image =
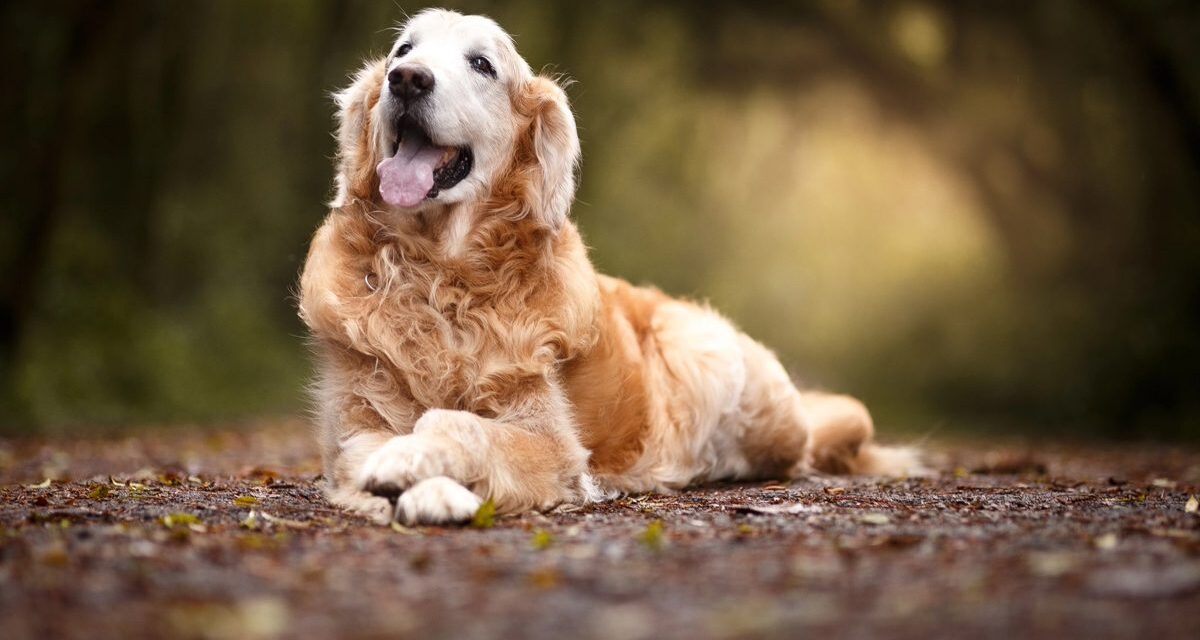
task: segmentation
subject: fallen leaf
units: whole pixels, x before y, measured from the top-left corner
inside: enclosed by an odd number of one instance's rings
[[[824,487],[824,492],[829,495],[839,495],[845,492],[845,487]]]
[[[246,474],[251,479],[256,480],[262,484],[270,484],[281,475],[279,471],[265,467],[255,467]]]
[[[241,520],[240,527],[248,529],[257,529],[260,524],[257,515],[257,511],[251,510],[245,519]]]
[[[1185,505],[1184,509],[1186,513],[1197,513],[1200,508],[1200,502],[1195,495],[1191,495]]]
[[[34,489],[44,489],[50,487],[53,481],[49,478],[47,478],[40,483],[27,485],[26,484],[27,488]]]
[[[248,506],[253,505],[258,503],[258,499],[254,496],[250,495],[240,495],[234,498],[233,503],[237,506]]]
[[[202,524],[200,519],[194,514],[183,512],[166,514],[160,518],[161,523],[168,528],[175,528],[179,526],[185,526],[198,525]]]
[[[490,528],[494,525],[495,511],[493,500],[489,499],[480,505],[474,515],[470,526],[474,528]]]
[[[109,495],[111,491],[107,485],[101,484],[96,484],[88,493],[89,499],[98,500],[106,499]]]
[[[860,516],[860,521],[866,524],[879,525],[884,525],[889,523],[890,519],[887,515],[879,513],[868,513]]]
[[[1095,538],[1093,541],[1094,546],[1099,549],[1107,551],[1116,548],[1118,541],[1117,536],[1113,533],[1109,532]]]
[[[531,540],[531,546],[536,550],[543,550],[549,547],[553,541],[552,535],[547,531],[543,529],[536,529],[533,533]]]
[[[1061,576],[1071,571],[1077,564],[1077,559],[1072,554],[1056,552],[1032,553],[1027,559],[1028,566],[1033,573],[1040,576],[1053,578]]]
[[[544,588],[552,588],[558,585],[560,578],[559,572],[552,567],[548,567],[535,570],[528,574],[528,578],[531,584],[537,587]]]
[[[660,520],[655,520],[648,523],[647,526],[635,537],[639,542],[648,548],[655,551],[661,550],[664,544],[663,525]]]
[[[421,535],[418,531],[412,528],[406,527],[395,521],[391,521],[390,526],[391,530],[397,533],[405,535]]]
[[[171,473],[166,473],[157,475],[157,480],[162,484],[166,486],[177,486],[181,484],[180,478],[177,474]]]

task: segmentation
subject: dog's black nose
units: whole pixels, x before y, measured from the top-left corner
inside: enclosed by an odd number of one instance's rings
[[[428,94],[433,88],[435,83],[434,76],[428,68],[418,65],[399,65],[388,74],[389,90],[396,97],[407,103]]]

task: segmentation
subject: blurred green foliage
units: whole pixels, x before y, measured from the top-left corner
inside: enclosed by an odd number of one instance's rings
[[[707,299],[773,348],[804,380],[863,395],[885,429],[1018,429],[1041,432],[1200,438],[1200,10],[1186,1],[1080,0],[1028,3],[938,0],[897,2],[510,2],[448,2],[464,11],[488,13],[511,31],[533,67],[568,74],[584,147],[583,181],[575,215],[602,270],[678,294]],[[5,56],[0,195],[0,430],[21,431],[109,424],[223,420],[301,411],[309,366],[290,291],[330,191],[332,108],[329,96],[365,56],[385,52],[402,11],[388,2],[217,0],[206,2],[10,1],[0,8],[0,44]]]

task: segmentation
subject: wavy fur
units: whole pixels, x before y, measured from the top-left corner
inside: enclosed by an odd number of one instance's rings
[[[486,497],[503,513],[592,500],[622,492],[676,489],[705,480],[790,477],[807,471],[902,473],[916,460],[869,444],[874,429],[863,405],[842,396],[800,395],[771,351],[741,333],[713,310],[595,273],[568,213],[574,194],[580,143],[565,93],[553,79],[533,76],[522,61],[508,64],[508,103],[497,115],[510,133],[506,153],[486,180],[486,193],[456,202],[434,202],[418,211],[393,211],[380,201],[375,171],[382,137],[381,91],[390,61],[369,61],[339,97],[338,195],[330,214],[314,236],[300,284],[300,314],[313,335],[319,362],[315,396],[330,499],[381,521],[396,516],[411,522],[462,520]],[[426,13],[412,20],[441,20],[450,33],[460,33],[457,13]],[[398,511],[382,496],[401,494]]]

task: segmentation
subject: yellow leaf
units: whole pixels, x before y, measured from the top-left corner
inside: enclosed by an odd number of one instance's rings
[[[394,532],[405,535],[421,535],[416,530],[406,527],[395,521],[390,522],[390,527]]]
[[[538,529],[533,532],[531,542],[531,546],[536,550],[542,550],[550,546],[553,540],[552,536],[549,532],[542,529]]]
[[[162,524],[168,528],[173,528],[180,526],[200,525],[201,521],[196,515],[189,513],[172,513],[161,517]]]
[[[1195,495],[1191,495],[1185,505],[1185,512],[1190,513],[1197,513],[1200,508],[1200,502]]]
[[[254,496],[248,495],[240,495],[235,497],[233,501],[235,505],[240,506],[248,506],[253,505],[258,503],[258,499]]]
[[[495,509],[493,500],[489,499],[478,508],[474,515],[470,526],[477,528],[489,528],[494,525]]]
[[[298,521],[275,516],[274,516],[264,511],[260,513],[264,519],[274,525],[302,529],[310,527],[312,523]]]
[[[88,497],[94,500],[106,499],[110,495],[110,490],[108,486],[103,484],[97,484],[88,492]]]
[[[664,544],[663,525],[660,520],[654,520],[647,524],[644,530],[636,536],[637,540],[649,549],[656,551],[660,550]]]
[[[36,489],[44,489],[50,487],[53,481],[49,478],[47,478],[40,483],[27,485],[26,484],[27,488]]]

